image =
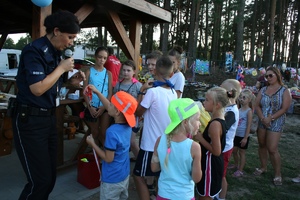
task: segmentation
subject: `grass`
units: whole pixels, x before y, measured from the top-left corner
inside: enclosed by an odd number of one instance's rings
[[[245,172],[243,177],[239,178],[232,177],[234,170],[228,170],[227,174],[228,188],[227,199],[233,200],[264,199],[286,199],[293,200],[300,199],[300,184],[294,183],[290,180],[300,174],[300,131],[297,125],[300,123],[300,116],[296,115],[288,115],[286,125],[279,144],[279,151],[281,155],[282,163],[282,170],[283,186],[274,186],[272,182],[274,172],[270,160],[268,166],[268,172],[260,176],[254,176],[253,173],[256,167],[260,166],[258,154],[258,146],[256,134],[252,134],[246,155],[246,164],[244,170]]]

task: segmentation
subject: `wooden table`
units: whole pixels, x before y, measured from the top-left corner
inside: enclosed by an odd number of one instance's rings
[[[205,86],[203,86],[196,82],[192,82],[190,83],[185,84],[183,93],[182,97],[185,98],[190,98],[194,100],[201,100],[201,102],[203,97],[204,99],[204,94],[201,98],[198,93],[201,92],[203,93],[207,91],[207,87]]]
[[[57,160],[57,164],[58,168],[70,165],[75,163],[73,162],[76,161],[79,154],[84,153],[84,152],[88,145],[85,141],[86,137],[90,133],[89,129],[83,134],[85,134],[73,155],[69,161],[64,162],[64,119],[66,106],[69,104],[81,103],[85,101],[81,98],[77,100],[66,99],[60,101],[60,106],[56,110],[57,125],[58,139],[58,145],[57,152],[58,150]],[[12,147],[13,134],[12,127],[11,118],[6,115],[7,111],[7,104],[10,97],[16,97],[16,95],[9,94],[5,93],[0,93],[0,97],[2,95],[6,96],[4,98],[0,98],[0,156],[7,155],[11,153]]]
[[[77,159],[78,155],[82,154],[88,146],[86,142],[86,138],[90,133],[89,128],[85,133],[84,131],[84,136],[80,142],[76,150],[73,154],[70,160],[66,161],[64,161],[64,118],[65,114],[66,106],[72,104],[85,102],[83,98],[81,98],[77,100],[65,99],[67,100],[62,100],[61,99],[60,104],[61,105],[56,108],[56,114],[57,122],[56,127],[57,125],[58,139],[58,145],[57,154],[58,152],[57,161],[57,167],[60,168],[68,166],[74,164],[74,163]]]
[[[12,148],[13,133],[12,126],[11,118],[6,115],[7,111],[7,104],[10,97],[15,97],[15,95],[10,94],[0,93],[1,96],[4,95],[4,98],[1,98],[0,101],[0,156],[11,154]]]
[[[1,92],[5,93],[9,93],[10,91],[12,86],[14,87],[14,91],[13,94],[16,95],[18,90],[17,87],[16,83],[16,79],[14,78],[12,78],[0,77],[0,88]],[[6,84],[5,89],[3,83],[5,82]]]

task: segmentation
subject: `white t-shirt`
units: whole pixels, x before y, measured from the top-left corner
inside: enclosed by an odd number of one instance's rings
[[[180,72],[180,71],[176,73],[169,79],[172,84],[174,84],[174,89],[177,90],[181,91],[181,95],[180,97],[181,99],[184,88],[185,82],[185,78],[182,72]]]
[[[177,99],[177,95],[175,89],[169,89],[161,87],[157,87],[148,89],[140,105],[147,109],[144,114],[144,123],[142,136],[140,148],[144,150],[144,151],[148,151],[153,152],[154,150],[154,146],[158,137],[162,135],[169,124],[170,120],[168,113],[168,107],[171,100]]]
[[[225,119],[227,124],[228,124],[229,119],[228,121],[226,118],[226,114],[229,112],[233,112],[230,114],[234,114],[234,118],[235,118],[234,123],[229,127],[227,126],[228,130],[226,134],[226,144],[224,149],[223,152],[227,152],[228,150],[232,149],[234,145],[233,144],[234,139],[238,124],[239,120],[239,110],[236,104],[235,104],[233,105],[232,105],[225,107]],[[233,119],[229,120],[231,121],[233,120]]]

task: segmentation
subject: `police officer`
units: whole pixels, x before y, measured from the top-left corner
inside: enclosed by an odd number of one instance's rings
[[[74,61],[72,57],[67,59],[61,60],[61,51],[72,45],[75,38],[80,30],[79,21],[75,15],[67,11],[59,11],[46,17],[44,23],[46,30],[46,35],[25,46],[22,52],[17,76],[16,80],[18,89],[16,111],[13,117],[13,123],[14,139],[17,153],[28,181],[18,199],[28,199],[42,200],[47,199],[54,187],[56,178],[57,140],[55,109],[59,102],[58,93],[62,83],[62,75],[66,72],[73,70],[74,66]]]

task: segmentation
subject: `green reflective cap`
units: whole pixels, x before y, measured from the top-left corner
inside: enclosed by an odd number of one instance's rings
[[[168,134],[185,119],[186,119],[199,112],[199,108],[193,100],[189,98],[179,98],[181,99],[176,99],[171,101],[168,108],[168,113],[171,120],[170,124],[167,127],[165,131],[166,134]]]

